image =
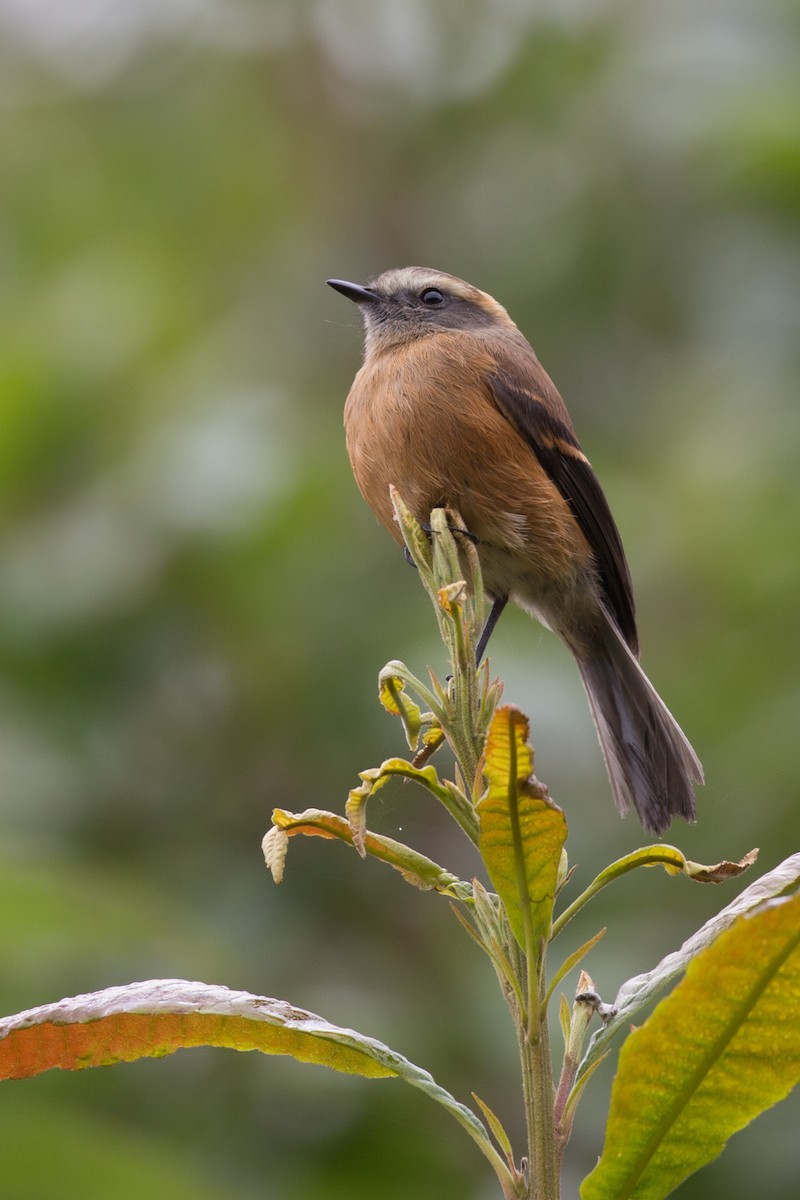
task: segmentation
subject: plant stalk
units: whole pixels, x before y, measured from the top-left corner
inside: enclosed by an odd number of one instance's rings
[[[533,1088],[530,1097],[525,1102],[531,1104],[531,1111],[528,1119],[529,1141],[532,1200],[559,1200],[560,1190],[554,1107],[554,1085],[547,1013],[542,1001],[544,987],[540,987],[536,1017],[534,1041],[524,1037],[524,1051],[530,1062],[530,1071]],[[544,983],[545,967],[543,950],[539,962],[540,982]]]
[[[539,986],[537,1009],[535,1013],[522,1012],[508,996],[509,1004],[517,1031],[528,1147],[528,1183],[527,1200],[559,1200],[560,1194],[559,1148],[557,1142],[554,1105],[555,1093],[547,1016],[542,1000],[545,967],[543,950],[538,972]],[[515,956],[514,969],[521,980],[527,977],[527,965],[521,951]]]

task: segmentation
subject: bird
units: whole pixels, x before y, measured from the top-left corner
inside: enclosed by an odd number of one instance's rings
[[[638,663],[639,647],[631,577],[621,538],[599,482],[581,446],[563,400],[529,343],[502,305],[489,294],[450,273],[414,266],[387,270],[364,284],[329,278],[328,285],[358,305],[364,324],[364,357],[345,402],[344,417],[346,444],[356,483],[375,516],[401,546],[404,541],[394,515],[389,488],[394,487],[418,522],[429,529],[431,510],[441,507],[458,511],[476,547],[491,609],[476,650],[479,663],[506,603],[516,603],[560,637],[574,656],[589,702],[616,806],[623,816],[633,807],[645,829],[663,835],[674,816],[696,820],[695,786],[704,780],[697,754]]]

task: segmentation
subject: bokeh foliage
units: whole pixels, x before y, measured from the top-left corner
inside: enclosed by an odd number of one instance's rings
[[[305,865],[274,890],[258,850],[273,806],[340,808],[359,771],[403,749],[376,701],[376,671],[397,656],[420,674],[440,653],[422,590],[358,498],[344,456],[340,409],[360,352],[356,315],[322,286],[327,275],[360,279],[393,265],[419,261],[463,275],[498,296],[529,336],[562,391],[615,510],[633,568],[646,666],[707,767],[698,825],[670,834],[692,859],[736,858],[758,843],[764,871],[798,846],[800,505],[797,471],[800,365],[800,18],[787,0],[722,0],[715,5],[632,0],[261,0],[0,1],[0,714],[2,1012],[137,978],[177,974],[281,996],[385,1040],[427,1066],[458,1096],[475,1086],[504,1119],[513,1119],[514,1043],[474,949],[454,935],[447,907],[326,844],[301,847]],[[17,1131],[0,1190],[22,1196],[109,1195],[103,1146],[115,1145],[141,1195],[160,1161],[163,1195],[348,1197],[405,1195],[420,1180],[430,1195],[486,1196],[482,1164],[414,1102],[291,1064],[265,1076],[251,1057],[195,1052],[165,1062],[18,1084],[0,1093],[0,1120]],[[643,840],[636,825],[617,821],[574,666],[554,640],[514,613],[494,636],[492,667],[507,680],[506,697],[531,714],[538,773],[568,814],[570,859],[589,877]],[[591,971],[602,992],[656,961],[708,916],[716,902],[651,875],[621,885]],[[752,1127],[680,1194],[783,1197],[796,1179],[796,1099]],[[385,788],[370,820],[463,875],[469,868],[428,798],[398,784]],[[578,1177],[597,1158],[609,1080],[593,1080],[572,1140]],[[595,931],[575,920],[576,946]]]

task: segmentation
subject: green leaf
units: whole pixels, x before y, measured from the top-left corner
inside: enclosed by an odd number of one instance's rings
[[[242,1051],[257,1050],[270,1055],[287,1055],[300,1061],[370,1078],[401,1078],[444,1107],[470,1135],[493,1165],[507,1195],[511,1194],[511,1176],[478,1116],[438,1085],[431,1075],[379,1041],[329,1023],[322,1018],[282,1001],[211,985],[170,979],[142,982],[67,999],[16,1014],[0,1021],[0,1079],[23,1079],[54,1068],[77,1070],[166,1055],[184,1047],[213,1046]]]
[[[496,710],[491,722],[485,748],[484,774],[489,788],[477,805],[480,824],[479,848],[494,886],[504,905],[515,937],[526,952],[535,954],[540,940],[549,937],[561,852],[568,831],[564,814],[547,796],[545,790],[533,778],[533,751],[528,743],[529,725],[527,717],[514,706],[506,705]]]
[[[604,1054],[608,1042],[659,995],[685,970],[694,957],[714,942],[721,933],[732,925],[737,918],[756,909],[766,901],[794,891],[800,881],[800,853],[789,857],[777,867],[759,878],[729,904],[708,921],[677,950],[663,958],[654,968],[623,983],[613,1003],[615,1014],[592,1038],[579,1070],[581,1075],[599,1055]]]
[[[545,997],[546,1005],[555,989],[563,979],[602,938],[605,934],[606,928],[604,927],[571,954],[567,958],[557,971],[549,985]]]
[[[477,1094],[472,1092],[473,1098],[480,1108],[494,1137],[504,1154],[510,1167],[514,1162],[513,1151],[508,1134],[497,1116]]]
[[[430,538],[414,518],[395,487],[390,485],[390,496],[397,522],[402,532],[407,547],[420,573],[420,577],[429,593],[434,586],[432,565],[433,551]]]
[[[612,863],[599,874],[582,894],[558,917],[553,927],[554,939],[583,906],[611,882],[638,868],[661,866],[670,875],[682,874],[696,882],[719,884],[735,878],[750,868],[757,859],[758,850],[751,850],[738,863],[723,861],[709,866],[689,861],[680,850],[670,845],[656,844],[640,848]]]
[[[685,979],[666,1000],[661,1002],[645,1025],[631,1035],[621,1051],[603,1155],[581,1190],[582,1200],[659,1200],[720,1153],[729,1137],[782,1098],[800,1081],[800,896],[769,902],[750,916],[742,917],[689,965]]]

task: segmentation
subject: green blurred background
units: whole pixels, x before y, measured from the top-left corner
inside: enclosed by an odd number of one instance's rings
[[[617,516],[635,578],[645,665],[707,767],[698,825],[670,832],[690,858],[712,862],[760,846],[762,871],[798,847],[800,337],[800,10],[789,0],[463,0],[0,0],[0,487],[1,1011],[153,975],[196,978],[282,997],[382,1039],[429,1069],[461,1099],[476,1088],[521,1140],[513,1039],[488,966],[456,926],[445,903],[334,843],[293,843],[281,889],[265,873],[259,846],[272,806],[341,808],[358,772],[403,749],[399,728],[376,704],[376,673],[389,658],[444,667],[431,612],[416,579],[356,494],[344,451],[340,409],[360,357],[359,315],[323,285],[330,274],[360,280],[391,266],[420,262],[464,276],[499,298],[528,335],[564,395]],[[49,1075],[0,1090],[0,1196],[23,1200],[312,1198],[495,1196],[481,1157],[444,1115],[401,1084],[367,1083],[256,1055],[196,1051],[115,1070]],[[578,676],[564,648],[520,613],[509,613],[493,640],[492,665],[532,719],[538,772],[567,812],[579,882],[645,840],[636,822],[617,819]],[[607,999],[626,976],[648,968],[735,894],[648,872],[621,882],[565,934],[564,953],[606,924],[610,930],[587,964]],[[797,1097],[749,1129],[679,1194],[784,1200],[798,1188]],[[371,807],[371,822],[462,873],[476,862],[427,797],[398,784]],[[590,1086],[576,1124],[564,1194],[571,1196],[599,1153],[613,1065]]]

